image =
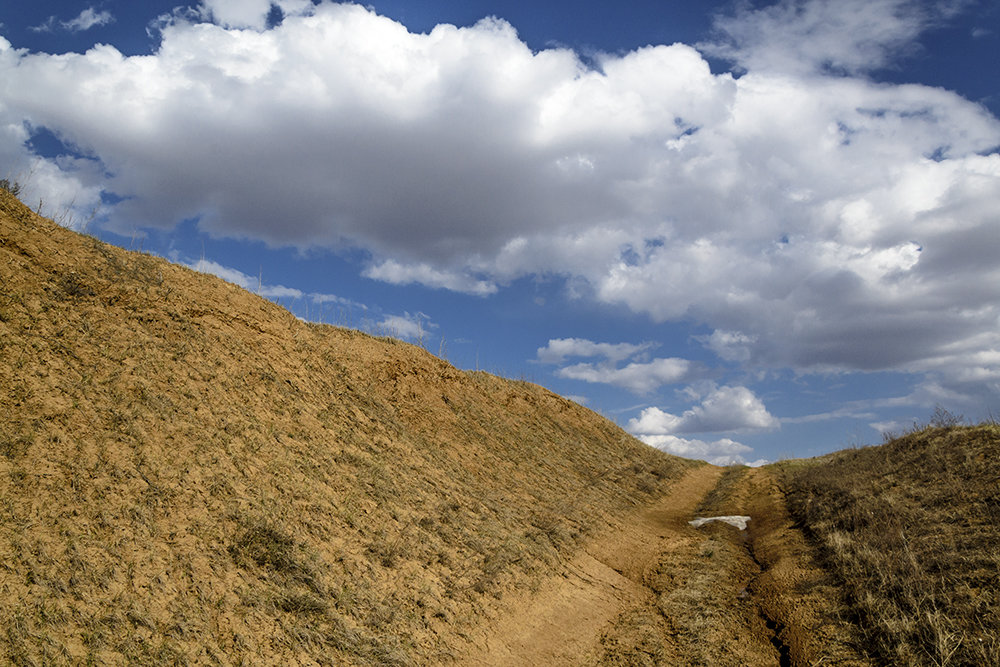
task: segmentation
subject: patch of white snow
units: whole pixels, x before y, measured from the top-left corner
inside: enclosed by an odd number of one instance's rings
[[[697,518],[687,523],[697,528],[713,521],[719,521],[727,523],[741,530],[745,530],[747,523],[751,518],[750,516],[731,515],[727,516],[721,516],[701,518]]]

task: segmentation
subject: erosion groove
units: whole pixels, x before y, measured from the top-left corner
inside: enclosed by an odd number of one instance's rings
[[[808,544],[805,536],[790,518],[784,495],[771,469],[732,469],[725,475],[710,500],[710,506],[701,508],[721,514],[738,510],[752,517],[742,541],[748,558],[758,573],[748,583],[746,601],[762,621],[772,647],[777,653],[775,664],[806,665],[831,663],[843,665],[867,665],[871,662],[860,648],[857,630],[846,620],[850,614],[844,603],[841,591],[817,563],[815,549]]]
[[[614,534],[595,538],[571,564],[569,574],[548,579],[533,595],[508,600],[504,611],[472,636],[472,645],[459,661],[462,665],[716,665],[720,666],[755,665],[800,666],[829,663],[857,666],[871,664],[856,648],[852,628],[838,619],[842,611],[838,591],[825,583],[801,534],[789,522],[784,499],[771,475],[764,470],[703,468],[689,472],[658,503],[636,514]],[[699,515],[747,513],[752,517],[747,532],[717,521],[695,529],[687,523],[697,511]]]
[[[754,604],[770,635],[768,639],[778,654],[778,667],[792,667],[791,648],[784,640],[784,636],[787,634],[785,625],[781,620],[770,617],[762,604]],[[765,566],[756,556],[753,544],[748,535],[744,535],[743,542],[748,555],[753,562],[757,569],[757,573],[753,577],[745,590],[758,590],[758,580],[764,572]],[[750,597],[749,591],[745,597]],[[750,601],[756,603],[756,598]]]
[[[784,626],[778,622],[770,619],[766,619],[766,626],[772,633],[770,641],[779,654],[779,661],[778,663],[780,667],[792,667],[792,663],[790,651],[790,647],[783,642],[780,638],[784,630]]]

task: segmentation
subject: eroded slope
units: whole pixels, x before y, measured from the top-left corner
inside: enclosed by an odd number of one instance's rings
[[[416,347],[351,331],[301,322],[279,307],[230,284],[145,255],[129,253],[57,227],[0,191],[0,628],[0,652],[13,663],[130,661],[404,664],[446,661],[466,642],[461,636],[498,605],[505,592],[518,591],[563,566],[587,535],[616,524],[620,517],[661,493],[692,464],[655,452],[593,413],[536,386],[458,370]]]

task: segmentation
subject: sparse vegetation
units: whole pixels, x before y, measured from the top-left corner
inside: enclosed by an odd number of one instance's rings
[[[21,185],[17,182],[4,177],[3,179],[0,179],[0,189],[9,193],[14,197],[18,197],[21,191]]]
[[[896,438],[881,446],[840,452],[815,461],[785,465],[791,511],[821,545],[826,563],[847,590],[860,627],[865,631],[869,650],[888,665],[1000,665],[1000,466],[1000,429],[997,425],[959,426],[960,419],[938,410],[931,425]]]
[[[19,664],[82,663],[291,663],[407,665],[446,661],[466,644],[463,636],[512,591],[524,590],[563,566],[587,536],[610,526],[664,489],[693,465],[644,446],[599,416],[534,385],[456,369],[417,347],[325,325],[305,324],[280,307],[221,280],[74,233],[38,216],[6,191],[0,193],[0,479],[0,662]]]

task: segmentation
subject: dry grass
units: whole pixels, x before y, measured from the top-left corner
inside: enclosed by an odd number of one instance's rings
[[[815,461],[785,465],[791,511],[823,547],[826,563],[844,584],[873,654],[892,665],[1000,665],[1000,467],[1000,427],[992,423],[975,426],[932,426],[892,440],[881,446],[840,452]]]
[[[668,487],[691,463],[668,457],[636,441],[606,420],[535,385],[457,369],[414,346],[328,326],[303,323],[278,306],[225,282],[146,255],[127,252],[57,227],[0,189],[0,592],[0,661],[16,664],[117,663],[213,663],[425,664],[444,661],[463,644],[462,634],[495,609],[506,592],[524,588],[562,566],[588,534],[606,527]]]

